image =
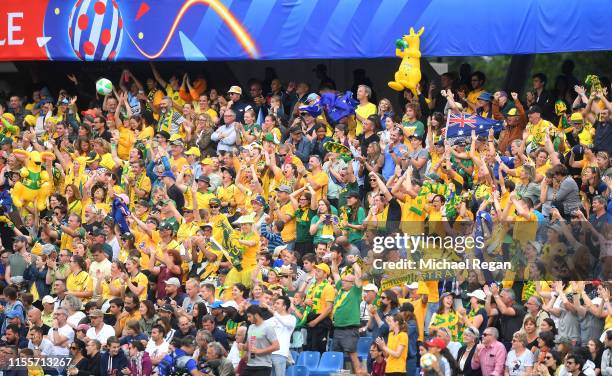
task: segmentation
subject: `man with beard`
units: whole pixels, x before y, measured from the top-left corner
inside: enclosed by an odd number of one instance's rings
[[[126,323],[131,320],[135,320],[136,321],[140,320],[141,316],[139,309],[140,304],[139,299],[135,294],[131,292],[126,293],[124,299],[124,311],[119,316],[116,324],[115,325],[115,330],[118,337],[120,337],[125,334]]]
[[[307,316],[309,331],[307,339],[306,349],[310,351],[317,351],[322,353],[326,351],[327,339],[332,323],[330,317],[333,307],[333,303],[336,295],[334,287],[328,283],[327,279],[331,271],[327,264],[322,263],[315,265],[315,284],[308,289],[306,295],[305,303],[307,307],[305,313]]]
[[[226,350],[224,348],[220,343],[216,342],[211,342],[207,347],[206,357],[208,366],[212,369],[214,376],[234,376],[235,374],[234,368],[232,362],[225,357]]]
[[[164,96],[160,102],[160,113],[158,122],[157,127],[157,131],[163,131],[167,132],[171,136],[179,133],[181,126],[186,119],[178,112],[174,110],[172,103],[172,99],[168,96]]]

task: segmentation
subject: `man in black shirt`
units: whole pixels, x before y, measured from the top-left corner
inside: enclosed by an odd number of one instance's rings
[[[361,151],[361,155],[365,157],[367,156],[367,149],[368,145],[372,143],[376,143],[380,142],[380,139],[377,133],[376,133],[380,125],[380,121],[377,115],[370,115],[363,123],[363,133],[358,136],[358,140],[360,144]]]
[[[518,331],[522,328],[523,319],[526,312],[524,307],[516,302],[514,290],[510,289],[503,289],[500,291],[498,285],[494,284],[489,287],[485,285],[483,289],[487,297],[485,307],[492,315],[499,315],[500,327],[500,340],[509,351],[511,343],[514,333]],[[492,297],[496,303],[497,309],[490,308]]]
[[[167,194],[170,200],[174,201],[176,209],[182,216],[183,212],[183,208],[185,204],[185,199],[183,194],[180,189],[176,186],[175,181],[176,179],[174,174],[170,171],[166,171],[161,174],[162,180],[166,188]]]

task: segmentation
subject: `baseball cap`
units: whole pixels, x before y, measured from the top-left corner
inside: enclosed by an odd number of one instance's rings
[[[278,187],[277,186],[276,191],[288,193],[292,193],[292,189],[287,185],[282,185]]]
[[[323,263],[319,263],[314,267],[325,272],[326,274],[330,274],[331,271],[329,266],[327,264]]]
[[[104,315],[104,313],[99,309],[94,309],[89,312],[89,316],[94,317],[103,317]]]
[[[408,285],[407,286],[408,289],[418,289],[419,285],[418,282],[413,282]]]
[[[53,297],[49,295],[47,295],[43,297],[42,302],[44,304],[52,304],[56,302],[56,298]]]
[[[214,301],[210,306],[211,309],[217,309],[222,308],[222,304],[223,302],[218,300],[216,301]]]
[[[160,311],[163,311],[169,313],[173,313],[174,311],[172,305],[168,304],[164,304],[160,309]]]
[[[509,110],[508,109],[507,116],[518,116],[518,110],[514,107]]]
[[[290,133],[292,134],[303,133],[301,126],[297,125],[290,128]]]
[[[375,291],[373,292],[378,293],[378,288],[375,284],[371,283],[366,284],[368,285],[363,286],[363,291]]]
[[[162,179],[164,177],[168,177],[174,180],[176,180],[176,178],[174,174],[170,171],[164,171],[161,175]]]
[[[57,252],[56,246],[52,244],[44,244],[41,248],[41,253],[45,255],[49,255],[54,252]]]
[[[211,165],[213,164],[213,160],[209,157],[205,158],[201,161],[201,164],[206,165]]]
[[[175,277],[171,277],[173,278],[169,278],[166,282],[166,285],[172,285],[178,287],[182,286],[181,285],[180,281]]]
[[[198,181],[204,182],[210,184],[210,178],[208,176],[200,175],[200,176],[196,178],[196,181],[200,182]]]
[[[84,324],[79,324],[76,329],[76,331],[83,331],[87,332],[90,328],[90,325],[83,323]]]
[[[349,191],[346,195],[347,198],[352,197],[356,198],[360,198],[360,195],[358,191]]]
[[[477,99],[479,100],[490,101],[492,100],[492,94],[488,92],[482,92],[478,97]]]
[[[468,294],[467,292],[467,296],[476,298],[479,300],[483,301],[486,299],[486,295],[483,290],[479,289],[477,289]]]
[[[258,195],[253,199],[250,201],[255,202],[256,202],[261,205],[264,206],[266,205],[266,202],[264,197],[260,195]]]
[[[440,349],[445,349],[446,347],[446,343],[440,338],[434,338],[428,342],[426,342],[426,346],[429,347],[436,347]]]
[[[266,133],[263,138],[263,141],[271,142],[275,144],[277,144],[279,143],[276,139],[274,135],[271,133]]]
[[[583,121],[583,117],[581,113],[579,112],[575,112],[571,114],[570,121],[574,122],[581,122]]]
[[[191,147],[183,154],[188,155],[193,155],[197,157],[200,157],[201,155],[200,149],[197,147]]]
[[[530,107],[528,111],[528,114],[539,113],[541,114],[542,112],[541,108],[539,106],[535,105],[534,105]]]

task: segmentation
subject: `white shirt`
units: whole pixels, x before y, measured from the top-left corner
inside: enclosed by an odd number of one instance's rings
[[[51,329],[48,335],[48,339],[53,345],[52,355],[68,355],[69,351],[68,346],[73,342],[75,334],[73,329],[67,324],[66,324],[58,329],[58,333],[59,335],[68,339],[62,346],[57,346],[54,340],[54,331],[55,330]]]
[[[111,266],[112,264],[106,257],[102,262],[92,261],[89,270],[89,275],[93,278],[93,283],[94,289],[97,284],[97,271],[100,270],[102,274],[103,278],[110,276],[111,272]]]
[[[90,327],[86,333],[87,338],[98,340],[102,345],[106,345],[108,337],[115,336],[115,331],[113,327],[104,323],[102,328],[98,333],[95,327]]]
[[[28,343],[28,348],[34,350],[39,350],[41,354],[46,356],[54,354],[53,353],[54,344],[48,339],[43,337],[43,338],[40,345],[36,345],[30,340]]]
[[[169,350],[169,344],[165,340],[161,342],[163,343],[157,345],[152,339],[148,341],[145,351],[153,358],[160,356],[162,354],[168,354]]]
[[[67,322],[67,324],[71,326],[72,328],[76,328],[79,324],[82,319],[86,317],[86,316],[83,312],[79,311],[75,312],[75,313],[68,317]]]
[[[277,338],[279,342],[279,350],[273,352],[272,354],[281,355],[287,357],[291,357],[290,350],[291,337],[296,325],[297,320],[295,316],[291,315],[292,314],[280,315],[279,313],[275,312],[273,317],[265,321],[269,324],[274,328]]]

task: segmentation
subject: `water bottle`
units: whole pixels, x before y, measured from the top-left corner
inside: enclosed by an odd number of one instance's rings
[[[249,340],[250,344],[250,348],[252,349],[256,347],[256,336],[251,336]],[[255,358],[255,354],[250,351],[249,350],[250,354],[250,358],[253,359]]]

